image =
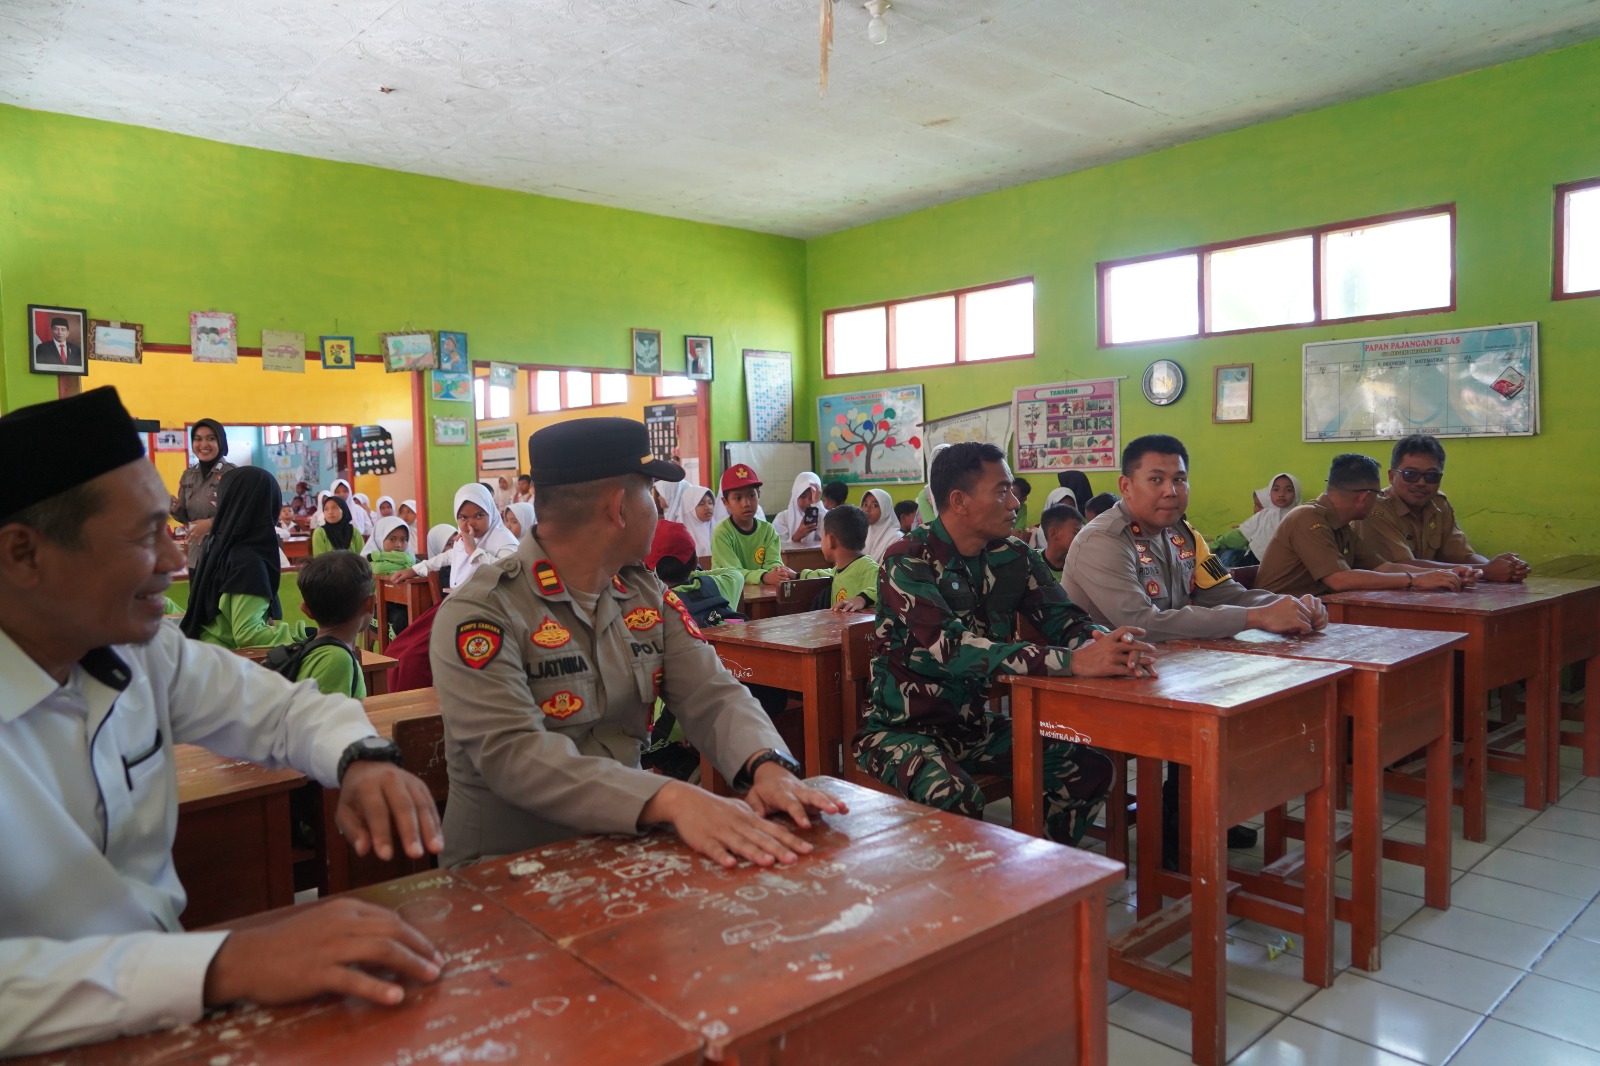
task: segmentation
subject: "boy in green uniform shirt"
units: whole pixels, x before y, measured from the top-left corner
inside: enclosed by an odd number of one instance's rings
[[[737,567],[743,574],[745,583],[774,585],[796,576],[795,572],[783,564],[780,541],[772,525],[755,517],[762,483],[753,470],[745,464],[738,464],[725,471],[720,483],[721,496],[730,516],[717,526],[712,535],[712,563],[714,569]]]
[[[833,578],[827,602],[832,610],[842,612],[858,612],[873,609],[877,601],[878,564],[873,558],[862,554],[870,524],[864,511],[855,505],[841,504],[826,513],[823,523],[821,549],[825,559],[832,565],[828,568],[803,570],[800,576],[804,578],[829,577]]]
[[[363,698],[368,694],[353,643],[369,626],[375,604],[372,568],[364,558],[351,552],[331,552],[306,561],[296,579],[304,602],[304,611],[318,623],[317,639],[332,638],[340,643],[315,648],[302,659],[295,680],[313,679],[324,694]]]

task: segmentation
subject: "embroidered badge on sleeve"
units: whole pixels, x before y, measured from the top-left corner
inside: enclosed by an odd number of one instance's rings
[[[485,621],[472,621],[458,624],[456,641],[459,657],[466,666],[481,671],[498,653],[503,643],[503,628],[497,624]]]
[[[630,630],[639,631],[648,630],[660,624],[662,619],[659,611],[649,608],[640,607],[633,610],[623,617],[625,624]]]
[[[664,605],[676,611],[681,618],[685,628],[691,636],[703,641],[705,638],[690,612],[675,592],[669,589],[665,594]]]

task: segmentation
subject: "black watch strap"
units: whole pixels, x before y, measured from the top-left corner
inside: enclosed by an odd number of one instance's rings
[[[390,762],[398,766],[402,765],[402,757],[400,747],[391,739],[374,736],[368,736],[353,742],[343,751],[337,767],[336,777],[341,784],[347,770],[355,761],[381,761]]]
[[[767,749],[754,757],[736,776],[731,784],[734,789],[741,792],[746,791],[753,786],[755,773],[762,765],[774,761],[797,777],[803,776],[803,769],[790,755],[778,749]]]

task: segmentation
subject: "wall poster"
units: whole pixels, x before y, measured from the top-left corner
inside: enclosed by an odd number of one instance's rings
[[[793,385],[790,353],[745,349],[743,353],[750,441],[785,441],[793,439]]]
[[[1071,469],[1098,470],[1117,468],[1120,463],[1118,377],[1017,388],[1014,392],[1017,473],[1053,472]]]
[[[928,420],[923,425],[923,445],[925,454],[931,455],[934,448],[946,443],[979,442],[992,443],[1009,455],[1013,435],[1012,428],[1013,405],[1009,402]]]
[[[921,385],[877,389],[818,397],[819,436],[823,451],[818,473],[824,481],[838,479],[850,484],[910,483],[923,481],[922,439],[920,433],[923,416],[923,390]]]

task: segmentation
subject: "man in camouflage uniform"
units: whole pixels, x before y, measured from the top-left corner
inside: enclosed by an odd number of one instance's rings
[[[1109,676],[1151,676],[1154,649],[1134,639],[1143,631],[1126,627],[1109,634],[1092,623],[1051,577],[1040,555],[1011,535],[1018,505],[1004,454],[993,445],[971,442],[948,446],[934,461],[930,482],[938,517],[889,548],[880,574],[871,707],[856,744],[857,763],[910,799],[979,818],[986,802],[971,773],[1011,774],[1010,720],[983,708],[994,677],[1001,674]],[[1110,786],[1113,768],[1104,754],[1084,745],[1046,739],[1044,756],[1046,835],[1064,844],[1080,841]],[[1049,644],[1035,644],[1019,635],[1021,617],[1026,617]]]

